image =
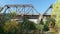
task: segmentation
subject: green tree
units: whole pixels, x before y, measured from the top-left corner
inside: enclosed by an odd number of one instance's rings
[[[17,16],[18,15],[14,12],[12,12],[10,13],[5,15],[5,16],[7,19],[4,26],[4,32],[7,33],[11,33],[12,34],[17,33],[15,34],[20,33],[25,30],[25,31],[32,30],[36,29],[35,25],[36,24],[30,21],[24,16],[23,16],[21,20],[23,21],[18,23],[17,21],[18,24],[16,24],[16,21],[11,21],[12,18]],[[17,30],[17,31],[16,32],[16,30]]]
[[[23,23],[22,21],[21,26],[22,31],[23,30],[27,30],[25,31],[30,30],[35,30],[36,29],[35,24],[34,22],[30,21],[24,16],[22,18]]]
[[[3,14],[0,16],[0,33],[1,33],[5,32],[3,31],[3,27],[5,23],[7,20],[6,16]]]
[[[17,29],[18,31],[18,23],[15,22],[17,21],[6,21],[5,25],[4,26],[4,32],[6,32],[8,34],[8,33],[15,34],[16,32]]]
[[[56,26],[58,28],[60,28],[60,0],[56,0],[58,1],[53,5],[52,13],[51,14],[52,16],[55,15],[53,18],[55,17],[56,23],[55,27]]]
[[[4,28],[6,21],[12,20],[10,19],[12,18],[17,15],[16,14],[15,12],[12,12],[8,14],[3,13],[0,17],[0,32],[1,34],[4,33]]]

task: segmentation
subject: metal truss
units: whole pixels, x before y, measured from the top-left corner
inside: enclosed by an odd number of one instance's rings
[[[2,12],[3,11],[3,13],[6,13],[8,9],[8,12],[9,12],[13,10],[13,11],[16,11],[17,13],[19,13],[19,14],[24,14],[24,15],[40,15],[40,13],[34,7],[32,4],[20,4],[20,5],[19,4],[12,4],[11,6],[10,4],[6,5],[0,9],[0,12]],[[15,10],[12,9],[12,8],[15,8]],[[4,11],[3,10],[4,10]]]

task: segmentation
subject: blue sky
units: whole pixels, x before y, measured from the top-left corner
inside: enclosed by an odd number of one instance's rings
[[[0,0],[0,6],[3,6],[7,4],[33,4],[33,5],[38,12],[43,13],[45,12],[50,5],[55,3],[56,0]]]

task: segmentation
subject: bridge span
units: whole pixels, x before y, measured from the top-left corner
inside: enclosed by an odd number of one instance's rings
[[[18,5],[14,4],[13,5],[7,4],[9,5],[5,5],[5,6],[0,8],[0,16],[2,16],[2,14],[7,14],[15,11],[18,15],[18,16],[12,18],[16,20],[16,19],[20,19],[22,16],[22,15],[29,19],[29,20],[35,22],[36,24],[38,20],[39,21],[43,18],[39,19],[39,18],[41,14],[38,12],[32,4],[22,4]],[[49,9],[53,7],[50,6],[44,13],[42,16],[44,17],[44,16],[46,17],[50,17],[50,15],[46,15]]]

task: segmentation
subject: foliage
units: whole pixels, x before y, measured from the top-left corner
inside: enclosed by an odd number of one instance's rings
[[[3,33],[3,27],[5,23],[7,20],[6,16],[2,15],[0,17],[0,33]]]
[[[50,26],[54,28],[55,24],[55,19],[48,17],[50,18],[45,19],[47,20],[45,24],[44,25],[43,31],[44,29],[44,31],[48,31],[49,29],[49,24],[52,25]]]
[[[44,20],[46,20],[44,23],[43,21],[44,25],[43,31],[48,31],[49,30],[48,25],[49,21],[50,21],[48,17]]]
[[[14,13],[5,14],[4,12],[0,17],[0,33],[3,33],[4,31],[4,26],[7,24],[4,24],[16,15],[16,13],[12,12]]]
[[[13,34],[22,33],[25,29],[25,31],[34,30],[36,29],[35,24],[35,23],[30,21],[24,16],[22,16],[22,21],[24,22],[18,22],[13,20],[12,22],[11,19],[12,18],[17,16],[18,15],[14,12],[12,12],[8,14],[2,14],[4,15],[0,16],[0,32],[3,31],[2,33],[6,34],[4,33],[9,34]]]
[[[20,24],[22,24],[22,29],[28,30],[32,30],[36,29],[35,24],[35,23],[30,21],[25,17],[23,15],[22,20],[24,21]]]
[[[11,12],[10,14],[9,12],[9,17],[12,17],[10,18],[17,16],[17,13],[15,12]]]
[[[12,33],[14,34],[15,33],[21,33],[25,30],[26,31],[35,30],[36,29],[35,25],[36,24],[32,22],[27,19],[23,16],[22,18],[23,22],[19,22],[19,23],[15,21],[6,21],[5,25],[4,26],[4,32],[9,33],[13,34]]]
[[[40,24],[36,24],[37,31],[38,30],[43,30],[44,26],[45,25]]]
[[[52,14],[50,15],[55,15],[56,17],[55,16],[56,24],[55,26],[59,28],[60,28],[60,0],[56,0],[58,1],[53,5]]]
[[[15,32],[18,28],[18,23],[15,22],[17,21],[7,21],[4,26],[4,32],[9,33],[10,32],[15,33]]]

